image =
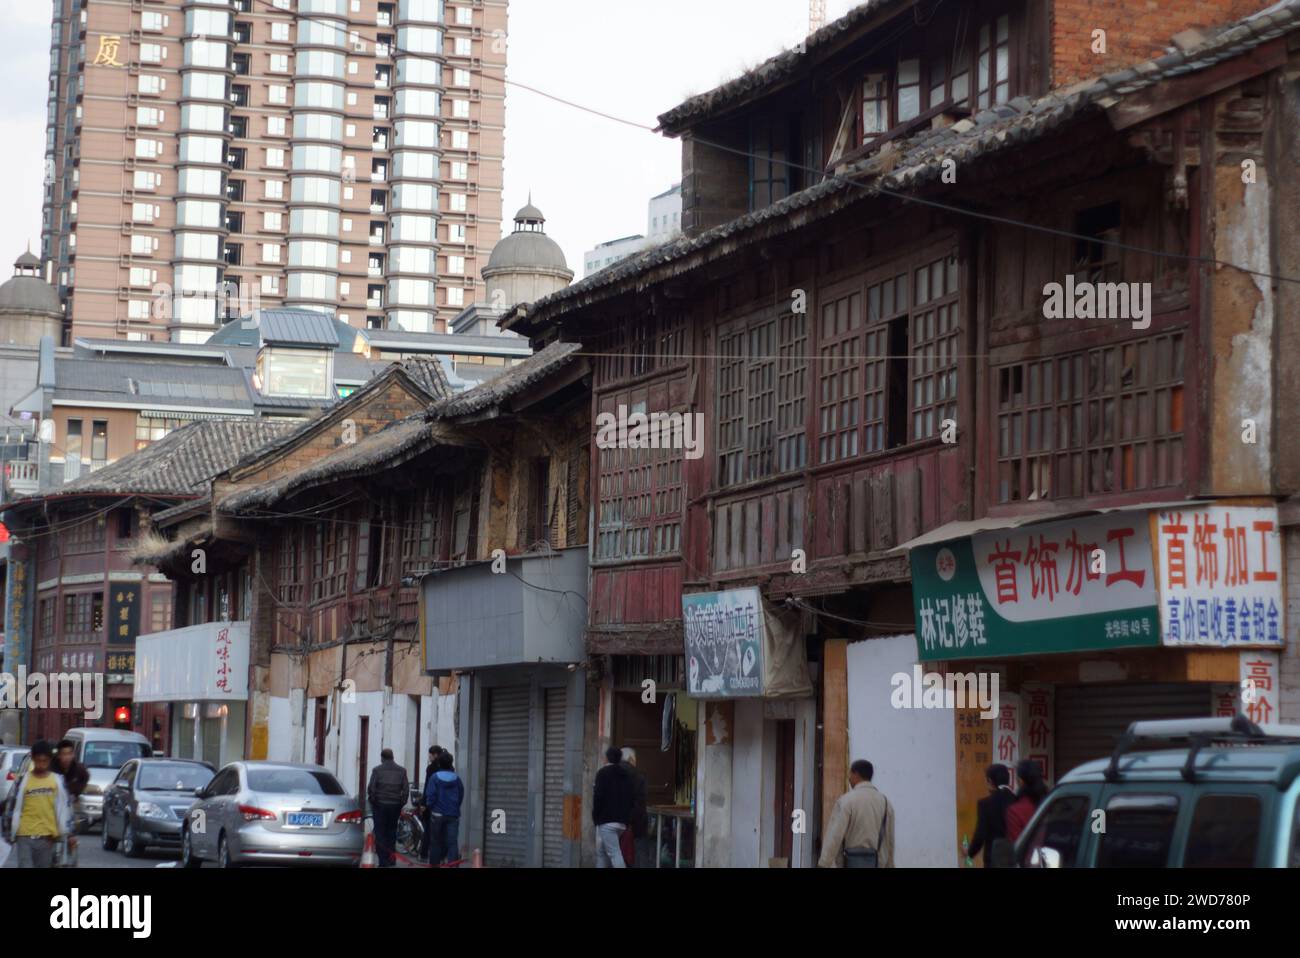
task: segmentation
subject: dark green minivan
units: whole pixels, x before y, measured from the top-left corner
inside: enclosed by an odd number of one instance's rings
[[[1019,867],[1162,868],[1300,867],[1300,726],[1255,725],[1241,715],[1234,718],[1133,722],[1110,758],[1087,763],[1069,771],[1045,799],[1015,845],[1015,862]]]

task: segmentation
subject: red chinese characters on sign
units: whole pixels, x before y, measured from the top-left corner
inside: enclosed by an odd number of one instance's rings
[[[1094,569],[1092,560],[1097,550],[1097,543],[1082,541],[1074,528],[1063,542],[1070,559],[1065,588],[1061,590],[1057,560],[1063,544],[1042,534],[1028,536],[1024,550],[1014,549],[1012,539],[997,544],[986,560],[994,569],[998,605],[1016,603],[1020,600],[1018,566],[1023,566],[1029,574],[1030,599],[1043,598],[1050,603],[1063,591],[1079,596],[1086,582],[1103,580],[1102,572]],[[1146,570],[1129,568],[1125,551],[1126,541],[1138,533],[1134,527],[1107,530],[1107,543],[1116,545],[1119,568],[1104,575],[1104,587],[1109,588],[1124,581],[1142,589],[1146,582]]]
[[[231,670],[229,666],[230,648],[231,643],[228,628],[222,628],[217,635],[215,656],[216,660],[215,687],[224,692],[231,692],[229,675]]]
[[[989,562],[994,565],[997,597],[998,605],[1018,602],[1018,591],[1016,565],[1021,559],[1021,551],[1012,551],[1009,538],[1005,545],[1000,547],[989,556]]]

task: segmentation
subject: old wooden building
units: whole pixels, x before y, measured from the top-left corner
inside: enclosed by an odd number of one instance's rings
[[[217,478],[208,499],[157,516],[156,559],[179,580],[177,628],[151,642],[243,645],[249,669],[244,692],[246,715],[232,738],[233,699],[224,711],[223,761],[238,756],[312,762],[330,768],[350,792],[361,794],[383,747],[392,748],[415,782],[422,783],[426,749],[438,743],[455,753],[467,790],[461,845],[482,848],[490,864],[577,864],[581,830],[565,823],[564,810],[577,808],[584,775],[584,685],[582,627],[585,622],[589,389],[577,346],[555,346],[458,395],[451,395],[438,363],[413,359],[395,365],[320,417],[250,455]],[[560,603],[577,624],[560,629],[556,614],[532,601],[563,580],[573,587]],[[195,688],[186,697],[199,712],[211,705],[211,690]],[[552,629],[545,656],[531,640],[534,628]],[[485,829],[490,809],[504,815],[505,828]]]
[[[1295,297],[1296,243],[1294,188],[1281,172],[1296,162],[1296,3],[1151,4],[1151,17],[1128,17],[1112,4],[992,0],[956,5],[874,0],[754,70],[661,116],[661,130],[682,140],[685,237],[619,263],[509,315],[503,324],[543,342],[582,342],[593,366],[592,417],[642,412],[699,416],[703,447],[638,448],[620,440],[593,450],[593,538],[588,650],[604,666],[598,732],[588,749],[659,738],[671,707],[675,742],[649,769],[652,805],[695,824],[697,865],[813,864],[823,812],[845,788],[848,761],[868,756],[898,808],[899,864],[957,865],[988,762],[1032,755],[1055,778],[1054,762],[1097,757],[1132,718],[1206,714],[1239,673],[1242,649],[1280,665],[1295,715],[1295,654],[1283,646],[1278,592],[1230,595],[1205,566],[1197,599],[1178,591],[1194,525],[1206,556],[1250,542],[1256,576],[1282,578],[1279,537],[1297,472],[1274,415],[1297,397],[1284,357],[1295,348],[1278,320]],[[764,607],[747,606],[749,638],[763,634],[761,611],[798,619],[766,648],[807,661],[813,693],[721,692],[736,663],[715,631],[683,629],[683,600],[721,610],[756,587]],[[998,676],[1004,695],[997,726],[978,710],[910,711],[891,701],[891,679],[930,662]],[[1230,599],[1267,610],[1246,642],[1199,626],[1170,631],[1184,600],[1217,608]],[[1032,524],[1089,515],[1077,529]],[[1101,44],[1079,25],[1095,23],[1112,37]],[[942,594],[955,573],[969,592]]]

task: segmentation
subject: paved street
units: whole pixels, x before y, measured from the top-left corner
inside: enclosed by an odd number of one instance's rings
[[[148,849],[142,857],[134,859],[128,858],[119,851],[108,852],[102,848],[100,835],[97,831],[81,836],[80,841],[78,868],[140,868],[175,867],[180,863],[178,854],[156,849]],[[15,858],[11,854],[4,867],[8,869],[15,867]]]

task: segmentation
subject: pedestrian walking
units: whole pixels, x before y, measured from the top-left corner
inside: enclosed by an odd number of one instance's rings
[[[596,868],[627,868],[620,846],[621,834],[627,830],[635,800],[634,785],[631,777],[622,765],[622,752],[618,747],[610,746],[605,753],[607,764],[598,771],[594,781],[592,815],[597,831]]]
[[[409,797],[409,781],[405,769],[394,761],[394,752],[386,747],[381,752],[381,763],[372,770],[367,791],[367,797],[372,809],[375,839],[380,867],[391,867],[395,865],[396,834],[401,811]]]
[[[65,787],[72,802],[78,800],[89,782],[89,770],[75,759],[75,743],[70,739],[64,738],[57,743],[55,771],[63,777]]]
[[[1007,808],[1016,801],[1016,794],[1009,788],[1010,772],[1007,766],[997,763],[986,768],[986,783],[991,793],[977,802],[977,823],[973,839],[964,850],[967,858],[973,859],[983,853],[983,867],[992,867],[995,858],[994,848],[1006,839],[1007,832],[1006,817]]]
[[[644,838],[648,830],[647,799],[647,783],[645,775],[637,769],[637,757],[634,748],[624,746],[621,750],[622,759],[621,765],[630,778],[633,786],[633,801],[628,826],[620,835],[620,849],[627,867],[636,868],[636,846],[638,841]]]
[[[429,809],[424,799],[424,789],[421,789],[419,799],[420,818],[422,827],[422,835],[419,850],[419,857],[421,861],[428,861],[430,847],[431,825]],[[426,768],[423,781],[425,789],[438,770],[437,763],[438,756],[444,751],[441,746],[433,745],[428,749],[429,763]]]
[[[893,867],[895,826],[893,808],[887,797],[872,784],[874,768],[870,761],[858,760],[852,763],[849,777],[851,788],[835,802],[823,842],[819,867]]]
[[[1017,767],[1018,790],[1016,799],[1006,810],[1006,838],[1011,844],[1015,843],[1047,793],[1047,787],[1043,779],[1041,766],[1032,759],[1021,760]]]
[[[464,796],[464,784],[454,770],[454,758],[450,752],[442,750],[437,759],[438,771],[426,781],[425,801],[429,810],[430,828],[429,864],[436,867],[445,863],[458,863],[461,857],[458,844],[460,815]]]
[[[66,838],[71,849],[76,851],[77,837],[69,834],[71,821],[70,802],[62,777],[52,770],[54,751],[49,742],[41,740],[31,747],[31,768],[15,786],[16,794],[10,825],[9,838],[15,848],[17,868],[53,868],[56,845]]]

